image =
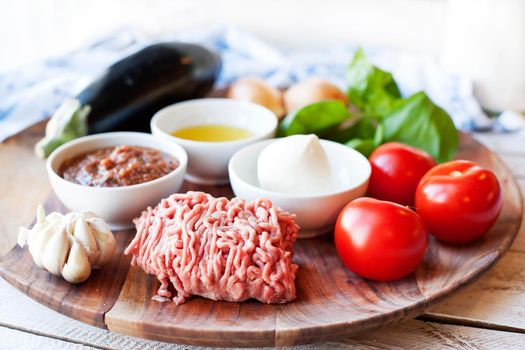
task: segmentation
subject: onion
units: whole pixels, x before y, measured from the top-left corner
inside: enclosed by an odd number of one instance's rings
[[[281,92],[277,89],[269,85],[263,80],[257,77],[246,77],[238,80],[229,88],[227,95],[228,98],[253,102],[261,105],[269,109],[276,114],[279,118],[283,117],[285,113],[283,105]]]
[[[339,100],[347,104],[347,97],[337,86],[326,80],[319,78],[309,78],[292,85],[284,94],[284,103],[287,111],[289,112],[313,103],[325,100]]]

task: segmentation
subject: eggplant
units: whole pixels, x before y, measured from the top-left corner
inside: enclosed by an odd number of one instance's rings
[[[171,42],[151,45],[113,64],[74,98],[66,100],[53,115],[46,128],[46,136],[35,145],[35,152],[41,157],[47,157],[55,148],[72,139],[89,134],[116,131],[149,131],[149,122],[154,113],[166,106],[180,101],[203,97],[211,90],[222,66],[220,57],[202,46],[186,43]]]

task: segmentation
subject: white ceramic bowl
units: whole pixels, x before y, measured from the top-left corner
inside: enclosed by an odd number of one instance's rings
[[[182,184],[187,165],[187,154],[183,148],[175,144],[157,138],[150,134],[134,132],[114,132],[82,137],[62,145],[51,154],[47,161],[47,171],[53,190],[62,203],[69,209],[75,211],[89,210],[100,216],[115,230],[133,227],[132,219],[138,216],[146,207],[155,205],[163,198],[178,191]],[[80,154],[98,149],[118,145],[126,145],[148,147],[158,150],[177,159],[180,165],[172,172],[160,178],[144,183],[121,187],[94,187],[75,184],[64,179],[58,174],[59,168],[64,161]]]
[[[223,184],[228,183],[228,163],[233,154],[245,146],[257,141],[274,137],[278,121],[274,113],[262,106],[249,102],[219,98],[206,98],[193,100],[179,103],[166,107],[155,114],[151,121],[151,129],[153,134],[176,143],[184,147],[188,154],[188,170],[185,178],[192,182],[202,184]],[[227,125],[249,129],[254,135],[241,140],[222,142],[203,142],[184,139],[173,136],[170,133],[181,128],[206,124]]]
[[[351,201],[365,194],[371,172],[371,167],[367,159],[357,151],[341,144],[325,140],[319,140],[325,150],[332,168],[339,174],[343,175],[347,174],[348,181],[340,190],[323,194],[295,194],[283,193],[265,190],[259,187],[257,175],[257,165],[258,157],[262,150],[276,140],[267,140],[245,147],[233,156],[229,164],[229,173],[231,185],[236,196],[250,200],[254,200],[258,198],[268,198],[276,205],[287,211],[297,214],[297,222],[301,227],[299,234],[300,239],[316,236],[332,230],[339,213],[344,206]]]

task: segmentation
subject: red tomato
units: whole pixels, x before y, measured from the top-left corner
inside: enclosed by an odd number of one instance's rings
[[[423,151],[410,146],[395,142],[390,142],[382,145],[375,150],[371,155],[369,159],[372,169],[368,190],[369,194],[378,199],[392,201],[404,205],[413,205],[415,192],[418,184],[420,180],[426,172],[437,164],[430,155]]]
[[[413,272],[424,256],[427,245],[427,232],[421,219],[414,211],[395,203],[368,198],[359,198],[349,203],[340,213],[335,228],[335,243],[337,251],[345,266],[356,274],[369,279],[380,281],[387,281],[401,278]]]
[[[462,243],[470,241],[482,236],[493,226],[502,208],[502,195],[499,183],[495,175],[489,170],[483,168],[470,161],[462,160],[457,160],[438,165],[427,173],[422,179],[417,189],[415,199],[416,210],[423,220],[431,234],[440,240],[455,243]]]

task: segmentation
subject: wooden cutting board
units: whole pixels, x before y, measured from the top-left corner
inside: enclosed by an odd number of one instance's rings
[[[15,247],[0,259],[0,275],[15,287],[39,302],[59,312],[86,323],[121,333],[151,339],[197,345],[224,346],[284,346],[321,341],[347,336],[382,327],[420,314],[430,305],[437,302],[458,288],[473,281],[494,264],[509,248],[518,230],[522,215],[521,196],[515,180],[499,158],[469,136],[463,133],[458,157],[472,160],[494,171],[502,184],[505,200],[501,215],[496,224],[484,238],[465,246],[453,246],[431,240],[424,261],[411,276],[395,282],[381,283],[364,280],[345,269],[338,258],[330,235],[297,241],[294,260],[300,267],[296,280],[297,299],[285,305],[267,305],[252,301],[242,303],[216,302],[198,297],[189,298],[185,304],[177,306],[173,303],[159,303],[151,300],[159,285],[155,278],[134,267],[129,267],[129,258],[121,253],[134,235],[133,231],[116,232],[118,249],[111,262],[102,269],[94,272],[88,281],[80,285],[72,285],[36,267],[26,249]],[[23,132],[0,145],[0,160],[5,160],[0,171],[0,195],[0,207],[15,212],[25,213],[36,208],[27,208],[27,201],[15,199],[45,191],[47,210],[65,210],[48,188],[41,187],[44,163],[32,157],[31,148],[35,141],[43,132],[43,123]],[[13,226],[20,220],[14,215],[5,215],[0,220],[0,237],[7,237],[3,244],[13,240],[17,233]],[[204,190],[216,196],[233,196],[229,186],[215,187],[199,186],[185,182],[183,190]],[[21,195],[13,195],[13,188]]]

